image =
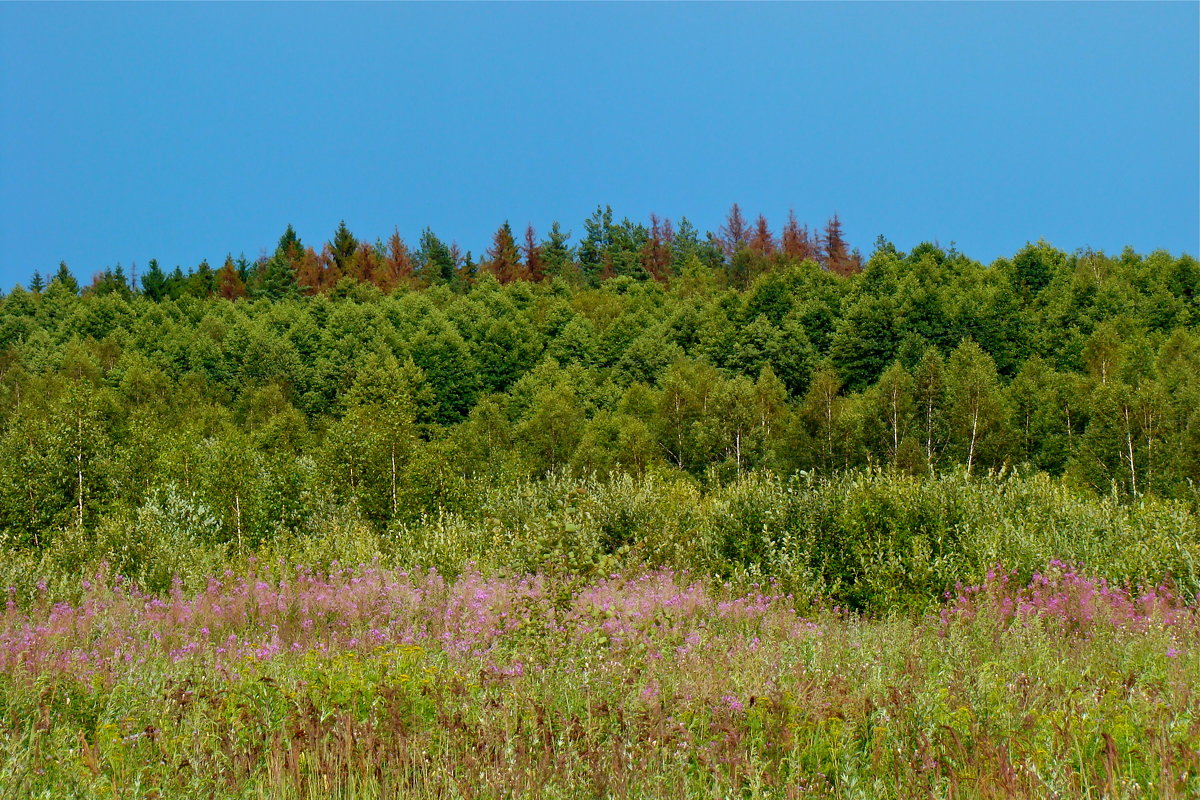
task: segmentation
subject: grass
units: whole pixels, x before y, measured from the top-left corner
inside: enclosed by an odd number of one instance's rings
[[[1111,586],[1078,567],[1055,561],[1030,579],[995,569],[978,585],[961,587],[934,610],[869,616],[800,601],[775,585],[737,586],[662,568],[587,579],[567,574],[520,575],[467,570],[454,577],[367,565],[324,572],[258,565],[212,578],[202,590],[154,595],[104,573],[89,579],[72,602],[54,602],[47,591],[26,602],[10,601],[0,631],[0,782],[6,797],[168,798],[453,797],[1180,798],[1200,796],[1200,619],[1195,603],[1166,586]]]

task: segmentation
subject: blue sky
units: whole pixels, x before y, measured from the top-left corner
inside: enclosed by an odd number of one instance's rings
[[[544,231],[555,218],[577,234],[597,204],[611,204],[618,217],[687,216],[702,229],[716,229],[732,201],[780,226],[790,208],[813,225],[838,211],[850,241],[867,252],[879,233],[906,249],[923,240],[954,241],[965,254],[988,262],[1042,236],[1061,248],[1200,251],[1200,3],[656,4],[364,4],[2,4],[0,10],[0,284],[6,287],[66,260],[81,279],[106,266],[157,259],[168,267],[271,249],[289,221],[307,244],[320,245],[343,218],[360,238],[386,237],[395,226],[413,244],[424,226],[479,253],[501,221]]]

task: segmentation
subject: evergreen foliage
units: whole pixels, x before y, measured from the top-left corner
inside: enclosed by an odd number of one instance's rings
[[[687,220],[616,221],[607,206],[587,220],[577,249],[556,222],[543,241],[528,227],[521,245],[505,223],[476,276],[471,261],[426,228],[414,253],[395,232],[386,243],[360,241],[342,224],[320,252],[303,246],[290,226],[271,255],[254,264],[228,256],[221,267],[166,272],[152,259],[135,290],[120,266],[102,271],[81,293],[65,264],[39,292],[13,288],[0,306],[0,533],[10,545],[38,549],[74,528],[95,529],[176,495],[209,510],[215,540],[248,544],[299,531],[332,508],[346,506],[377,531],[467,506],[475,480],[504,486],[549,475],[676,472],[714,487],[750,474],[882,469],[915,475],[1041,470],[1076,490],[1132,499],[1153,496],[1194,500],[1200,465],[1200,270],[1190,255],[1063,253],[1042,241],[990,266],[928,243],[904,254],[882,238],[863,269],[832,269],[840,223],[827,225],[823,252],[793,217],[777,238],[763,217],[749,224],[736,207],[719,236],[703,238]]]

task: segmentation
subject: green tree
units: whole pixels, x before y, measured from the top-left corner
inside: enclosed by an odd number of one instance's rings
[[[560,381],[553,385],[545,386],[537,391],[525,417],[517,427],[516,436],[528,452],[532,462],[537,465],[539,472],[545,473],[568,464],[579,442],[585,421],[584,413],[578,396],[574,388],[565,381]]]
[[[801,405],[799,418],[804,427],[805,439],[812,442],[816,449],[813,459],[801,455],[800,462],[815,464],[828,472],[845,463],[845,452],[846,432],[844,424],[844,398],[840,396],[843,384],[837,372],[829,366],[824,366],[816,371]]]
[[[253,278],[249,286],[249,292],[252,297],[279,300],[298,296],[301,288],[297,276],[305,257],[305,250],[290,223],[279,241],[273,255],[255,267]]]
[[[900,457],[901,445],[908,437],[914,423],[917,410],[914,395],[915,384],[911,375],[898,360],[885,370],[877,383],[864,394],[860,410],[863,415],[864,437],[866,446],[879,462],[895,465]]]
[[[713,392],[721,377],[713,365],[684,359],[674,363],[663,376],[654,428],[658,442],[671,461],[679,468],[701,471],[705,465],[700,445],[696,438],[697,424],[708,415]]]
[[[846,310],[842,318],[838,321],[830,352],[831,360],[845,380],[848,390],[861,390],[874,383],[896,356],[897,342],[894,305],[889,297],[879,298],[861,294]]]
[[[455,282],[457,265],[450,248],[437,237],[430,228],[426,227],[421,235],[415,258],[418,274],[427,284],[449,284]]]
[[[969,475],[978,461],[995,464],[1003,458],[1007,415],[994,361],[972,339],[965,339],[952,353],[946,367],[946,409],[951,445],[955,453],[965,464]]]
[[[73,274],[72,274],[65,261],[61,261],[59,266],[50,284],[56,282],[67,291],[72,294],[78,294],[79,290],[79,285]],[[151,265],[157,266],[157,262],[152,259]]]
[[[562,231],[559,222],[553,222],[545,240],[541,243],[540,250],[544,273],[551,278],[574,278],[577,274],[574,265],[572,249],[567,244],[571,233]]]
[[[157,259],[150,259],[147,270],[143,274],[141,280],[142,294],[150,300],[157,302],[167,297],[167,276],[160,267]]]
[[[341,220],[332,240],[332,255],[341,275],[355,274],[354,263],[359,244],[357,240],[347,227],[345,220]]]

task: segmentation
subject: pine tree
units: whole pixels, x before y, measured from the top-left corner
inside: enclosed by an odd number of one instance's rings
[[[187,279],[187,292],[195,297],[204,298],[212,296],[217,291],[217,283],[216,274],[205,258]]]
[[[457,265],[450,249],[433,232],[430,227],[426,227],[421,235],[415,260],[420,272],[420,277],[428,284],[449,284],[455,281]]]
[[[493,243],[486,253],[486,260],[483,266],[502,284],[510,282],[519,277],[521,267],[520,255],[513,237],[510,225],[507,221],[494,233]]]
[[[478,265],[473,259],[471,251],[469,249],[461,258],[455,257],[455,263],[458,264],[456,275],[456,281],[460,286],[467,287],[473,285],[478,275]],[[457,245],[455,245],[453,250],[457,251]]]
[[[380,271],[381,261],[374,245],[364,241],[358,244],[352,259],[349,271],[346,273],[355,279],[365,283],[375,283],[376,273]]]
[[[768,223],[764,215],[760,214],[757,218],[754,231],[748,243],[749,249],[762,258],[768,258],[774,254],[776,249],[775,239],[769,228]]]
[[[243,252],[239,256],[235,263],[236,270],[239,278],[245,283],[249,281],[252,274],[252,265]]]
[[[842,225],[836,212],[826,225],[822,240],[826,268],[837,275],[847,276],[861,270],[861,257],[850,253],[842,231]]]
[[[358,248],[358,242],[349,230],[344,220],[341,220],[332,240],[333,256],[341,275],[353,275],[353,265],[355,254]]]
[[[525,279],[536,282],[541,282],[545,277],[545,269],[542,257],[542,247],[537,241],[535,231],[532,224],[528,224],[525,233],[525,239],[523,248],[524,262],[524,275]]]
[[[611,272],[611,251],[613,243],[613,215],[611,206],[599,207],[589,219],[584,221],[585,234],[579,246],[577,255],[584,279],[590,284],[594,285],[605,276],[605,272]]]
[[[314,294],[321,290],[323,282],[323,271],[318,254],[312,248],[308,247],[298,265],[295,279],[299,290],[310,295]]]
[[[384,293],[389,293],[401,285],[408,286],[411,282],[413,274],[413,262],[407,246],[395,228],[387,243],[387,254],[381,265],[381,269],[376,279],[376,283]]]
[[[239,274],[236,266],[230,253],[226,259],[222,267],[216,274],[217,293],[225,299],[232,300],[246,296],[246,287]]]
[[[719,241],[726,258],[731,260],[736,252],[747,244],[749,236],[749,230],[738,204],[734,203],[730,210],[725,223],[719,230]]]
[[[670,219],[661,219],[655,214],[650,214],[651,223],[647,238],[642,247],[641,256],[642,267],[650,278],[659,282],[665,282],[670,278],[672,259],[672,241],[675,235]]]
[[[77,281],[69,269],[65,261],[61,261],[52,283],[56,281],[64,288],[72,294],[78,294],[79,286]],[[156,262],[153,260],[150,262],[156,266]]]
[[[540,246],[543,273],[551,278],[558,277],[565,277],[572,271],[573,263],[573,255],[570,247],[566,244],[570,237],[570,232],[564,233],[558,221],[554,221],[545,241]]]
[[[698,232],[694,225],[684,216],[680,221],[671,243],[671,273],[675,276],[681,275],[685,265],[695,258],[699,260],[700,245]]]
[[[177,299],[182,296],[185,291],[187,279],[181,268],[177,265],[170,275],[166,279],[164,286],[166,296],[172,299]]]
[[[290,223],[280,239],[274,254],[269,258],[260,262],[254,271],[251,289],[252,296],[270,299],[277,299],[296,296],[301,289],[297,281],[297,273],[304,261],[306,252]],[[311,288],[305,283],[305,289]]]
[[[285,259],[294,265],[303,255],[304,249],[300,240],[291,224],[289,224],[277,244],[276,253],[281,255]]]

